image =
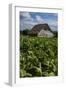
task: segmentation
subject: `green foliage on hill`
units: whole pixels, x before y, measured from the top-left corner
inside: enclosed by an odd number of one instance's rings
[[[58,74],[58,66],[57,53],[57,49],[58,47],[57,42],[57,38],[55,37],[51,38],[39,37],[23,36],[24,35],[20,34],[20,77],[37,77],[44,76],[42,77],[52,76],[57,76]]]

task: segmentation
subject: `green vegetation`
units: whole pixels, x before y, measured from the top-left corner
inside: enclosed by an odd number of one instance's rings
[[[57,76],[58,74],[58,67],[57,52],[58,45],[57,41],[57,37],[48,38],[40,37],[32,37],[27,35],[25,36],[21,34],[20,35],[20,77],[39,77],[43,76],[41,77],[53,76]]]

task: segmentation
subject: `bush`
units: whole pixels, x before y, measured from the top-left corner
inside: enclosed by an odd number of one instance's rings
[[[20,34],[27,35],[29,34],[27,33],[31,30],[28,29],[24,29],[26,30],[20,31]]]

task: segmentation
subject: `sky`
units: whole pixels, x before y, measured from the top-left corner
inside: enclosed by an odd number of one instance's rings
[[[58,14],[56,13],[46,13],[32,12],[20,12],[20,30],[22,30],[22,31],[26,29],[30,29],[31,30],[33,26],[37,25],[38,24],[42,24],[47,23],[50,27],[52,31],[58,31]]]

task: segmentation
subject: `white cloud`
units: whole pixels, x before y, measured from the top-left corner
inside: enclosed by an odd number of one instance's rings
[[[20,26],[21,30],[27,29],[31,29],[32,26],[29,24],[25,24],[27,23],[23,24],[23,22]]]
[[[34,25],[38,24],[47,23],[51,26],[52,29],[57,29],[54,27],[56,27],[58,23],[57,20],[50,19],[46,18],[42,18],[41,16],[37,15],[35,16],[36,18],[31,17],[31,14],[28,12],[21,12],[20,15],[21,16],[24,18],[20,19],[20,29],[23,30],[27,28],[27,29],[31,29]],[[55,13],[54,15],[56,15]]]
[[[27,29],[31,29],[35,24],[37,24],[31,16],[29,12],[21,12],[20,15],[21,16],[24,18],[20,19],[20,29],[23,30],[27,28]]]
[[[43,19],[38,15],[36,15],[36,19],[38,23],[44,23],[44,19]]]
[[[53,13],[53,16],[57,17],[59,15],[57,13]]]
[[[22,16],[26,18],[31,18],[31,15],[27,12],[22,12],[21,11],[20,16]]]
[[[38,23],[28,20],[22,20],[20,24],[20,29],[22,30],[26,29],[30,29],[35,25]]]

